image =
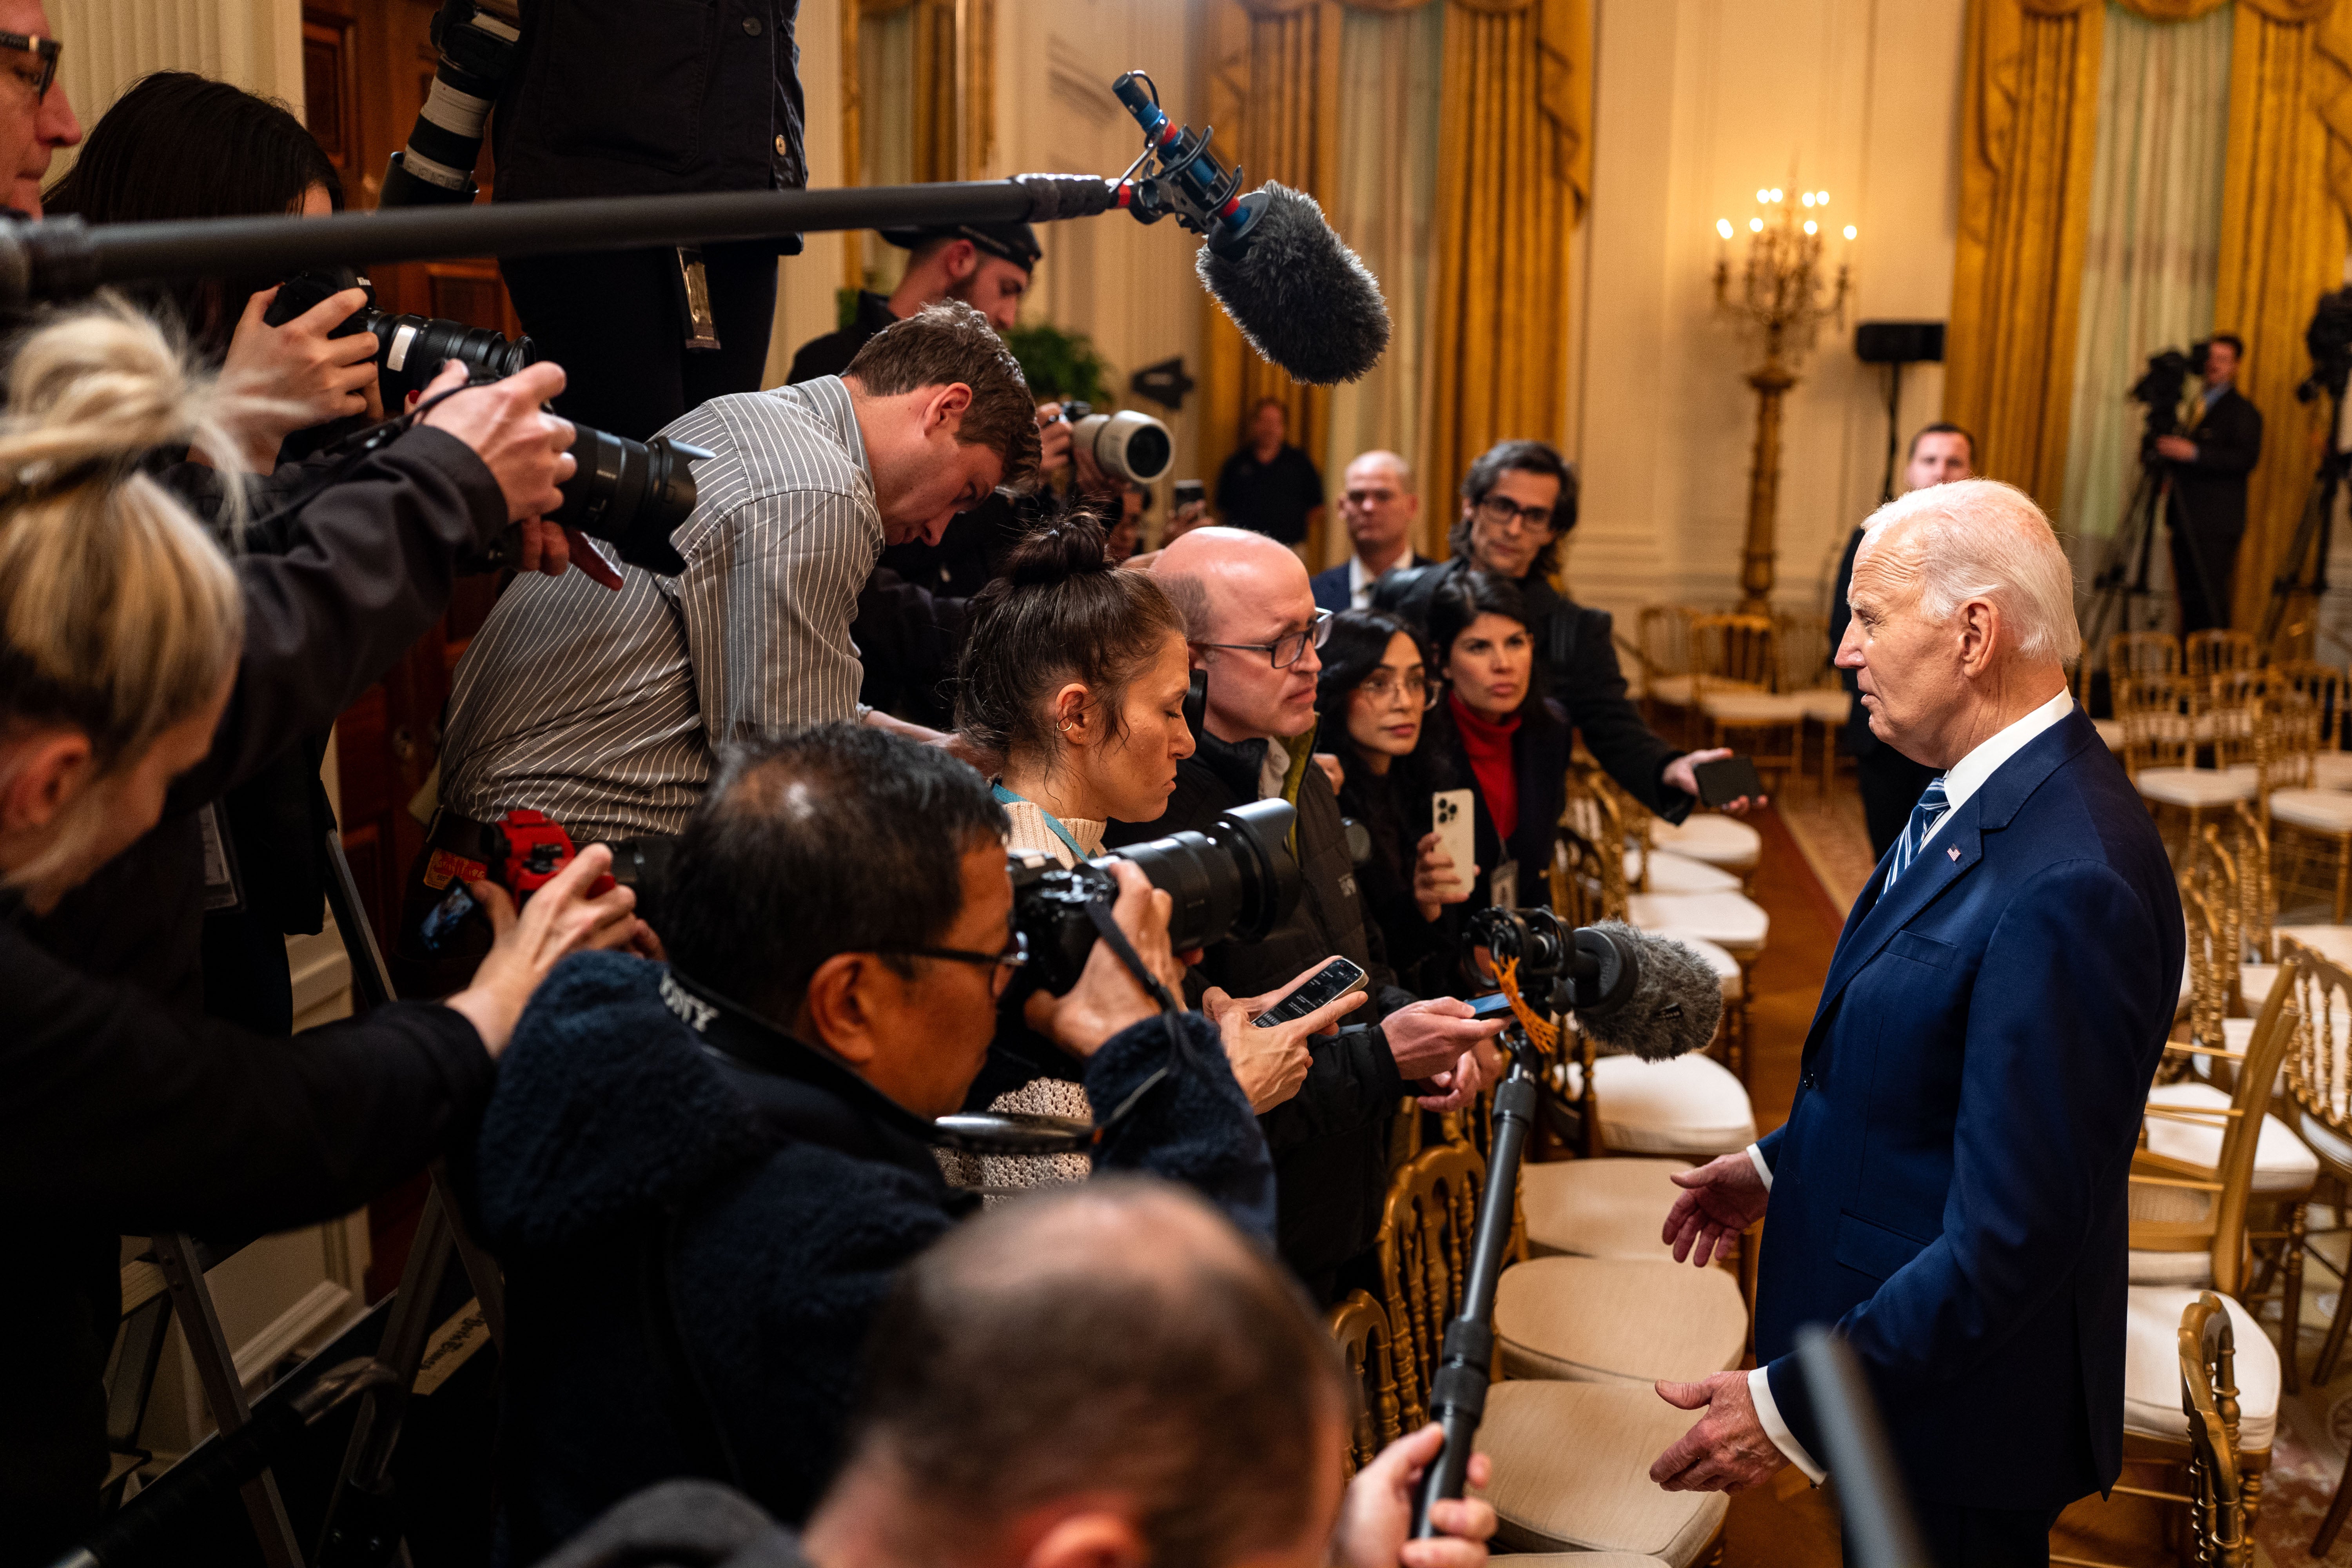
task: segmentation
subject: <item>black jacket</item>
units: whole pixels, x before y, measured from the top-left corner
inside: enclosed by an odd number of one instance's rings
[[[1853,617],[1848,601],[1854,563],[1865,530],[1858,526],[1852,532],[1840,561],[1828,621],[1828,637],[1832,667]],[[1861,701],[1857,672],[1841,668],[1837,672],[1842,685],[1853,700],[1842,735],[1842,748],[1846,754],[1861,758],[1881,744],[1869,727],[1867,711]]]
[[[1390,1124],[1406,1090],[1378,1019],[1416,999],[1396,986],[1370,941],[1339,808],[1324,773],[1310,762],[1296,769],[1297,844],[1304,891],[1291,920],[1257,943],[1227,942],[1210,948],[1195,971],[1195,984],[1218,984],[1233,996],[1248,996],[1277,988],[1333,956],[1346,957],[1367,969],[1371,999],[1347,1020],[1366,1024],[1316,1044],[1307,1079],[1297,1096],[1260,1118],[1278,1180],[1278,1252],[1318,1296],[1331,1297],[1339,1269],[1373,1245],[1386,1185]],[[1109,823],[1105,841],[1110,847],[1209,826],[1219,813],[1256,800],[1265,741],[1230,744],[1203,732],[1194,754],[1181,763],[1165,815],[1149,824]],[[1312,736],[1290,742],[1294,752]]]
[[[1664,783],[1665,766],[1683,754],[1648,727],[1632,699],[1615,651],[1612,619],[1607,612],[1578,605],[1561,595],[1541,576],[1529,576],[1517,584],[1529,614],[1544,692],[1556,703],[1602,769],[1655,816],[1678,825],[1696,805],[1696,797]],[[1425,627],[1429,605],[1441,586],[1455,575],[1476,568],[1460,556],[1426,569],[1391,571],[1375,586],[1373,606],[1397,613]]]
[[[849,324],[809,341],[795,353],[788,371],[786,384],[796,384],[824,376],[842,374],[867,342],[900,319],[889,308],[887,296],[868,290],[857,292],[856,314]]]
[[[2186,435],[2198,447],[2194,461],[2168,461],[2173,488],[2171,506],[2176,527],[2184,518],[2202,538],[2230,541],[2231,551],[2245,530],[2248,475],[2260,458],[2264,423],[2260,411],[2233,387],[2222,393]],[[2225,563],[2214,561],[2209,568],[2219,574]]]
[[[786,1076],[730,1065],[665,997],[666,966],[594,952],[569,958],[540,990],[503,1058],[468,1184],[485,1240],[505,1267],[512,1332],[502,1417],[502,1541],[508,1561],[528,1564],[616,1501],[656,1480],[714,1468],[782,1520],[803,1521],[837,1462],[862,1342],[898,1269],[978,1202],[947,1188],[926,1139],[927,1125],[820,1052],[762,1028],[762,1047]],[[1096,1151],[1097,1170],[1145,1171],[1194,1186],[1248,1230],[1265,1236],[1272,1208],[1267,1153],[1213,1028],[1196,1014],[1180,1017],[1187,1058]],[[1163,1022],[1153,1018],[1117,1035],[1088,1061],[1084,1082],[1099,1115],[1120,1103],[1169,1058]]]
[[[799,0],[676,0],[652,5],[638,0],[522,0],[520,41],[491,123],[499,202],[805,187],[804,110],[793,34]],[[799,252],[797,235],[775,242],[783,255]]]
[[[46,1563],[96,1521],[98,1489],[106,1469],[104,1364],[120,1314],[118,1236],[172,1229],[236,1239],[344,1215],[419,1167],[478,1111],[488,1094],[492,1064],[470,1022],[439,1005],[401,1004],[284,1040],[179,1015],[128,982],[100,980],[34,942],[14,897],[0,900],[0,1213],[9,1285],[0,1295],[0,1337],[21,1352],[0,1391],[0,1563]]]
[[[1573,737],[1557,703],[1541,696],[1523,706],[1520,725],[1511,738],[1517,796],[1516,829],[1506,847],[1482,786],[1464,750],[1449,702],[1440,702],[1425,721],[1434,788],[1473,790],[1475,851],[1480,870],[1464,910],[1477,910],[1489,905],[1493,871],[1507,849],[1517,865],[1517,900],[1520,907],[1549,906],[1556,828],[1566,804],[1566,775]]]
[[[1364,763],[1361,752],[1343,735],[1327,746],[1341,761],[1344,781],[1336,799],[1343,816],[1361,823],[1371,841],[1372,854],[1355,868],[1360,905],[1378,935],[1381,953],[1403,990],[1423,996],[1451,994],[1458,987],[1460,918],[1469,904],[1444,906],[1436,921],[1424,921],[1412,892],[1420,838],[1430,830],[1432,789],[1442,786],[1420,752],[1394,762],[1386,773],[1374,773]]]

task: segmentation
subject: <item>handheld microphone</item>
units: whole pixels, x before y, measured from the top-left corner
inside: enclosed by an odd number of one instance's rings
[[[1169,215],[1205,238],[1195,262],[1199,278],[1255,351],[1300,382],[1323,384],[1357,380],[1375,365],[1391,336],[1389,315],[1376,279],[1330,226],[1312,197],[1273,182],[1243,195],[1239,166],[1228,171],[1210,149],[1214,128],[1198,134],[1168,120],[1147,73],[1129,70],[1115,80],[1112,90],[1146,132],[1148,151],[1118,184],[1118,204],[1147,225]],[[1156,159],[1154,171],[1137,181],[1134,170]]]

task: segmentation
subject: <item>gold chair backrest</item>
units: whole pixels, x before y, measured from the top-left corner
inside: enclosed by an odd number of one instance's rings
[[[2106,651],[2106,666],[2112,684],[2119,686],[2125,679],[2144,675],[2169,675],[2182,672],[2182,654],[2179,641],[2169,633],[2145,631],[2118,633],[2109,637]]]
[[[1835,686],[1835,673],[1830,663],[1833,651],[1828,635],[1829,620],[1826,616],[1806,612],[1778,612],[1773,616],[1778,665],[1775,689],[1785,693]]]
[[[2205,1290],[2185,1309],[2177,1341],[2189,1452],[2190,1521],[2195,1561],[2204,1568],[2248,1568],[2254,1552],[2247,1529],[2238,1448],[2241,1410],[2234,1378],[2234,1342],[2231,1319],[2220,1298]]]
[[[2274,960],[2272,932],[2277,904],[2272,868],[2269,835],[2262,816],[2251,803],[2240,802],[2235,806],[2237,866],[2240,900],[2240,948],[2243,963],[2269,963]]]
[[[2197,747],[2195,736],[2196,682],[2180,674],[2143,674],[2116,679],[2113,688],[2116,712],[2125,731],[2126,771],[2135,777],[2147,767],[2186,767],[2193,763]]]
[[[1405,1431],[1416,1429],[1428,1421],[1429,1380],[1436,1367],[1446,1324],[1460,1308],[1478,1198],[1486,1178],[1482,1157],[1464,1144],[1448,1142],[1433,1145],[1392,1174],[1377,1241],[1382,1302],[1391,1325],[1394,1364]]]
[[[1769,690],[1778,673],[1773,620],[1767,615],[1712,614],[1696,616],[1688,625],[1693,668],[1704,688],[1757,690]]]
[[[1646,672],[1652,675],[1679,675],[1690,672],[1689,624],[1698,613],[1685,606],[1652,605],[1640,609],[1637,623],[1637,647]]]
[[[1327,1314],[1326,1322],[1359,1393],[1351,1422],[1344,1470],[1351,1477],[1402,1435],[1402,1415],[1392,1348],[1392,1331],[1386,1310],[1370,1293],[1359,1289]]]
[[[2287,1058],[2285,1074],[2288,1095],[2302,1116],[2344,1137],[2352,1137],[2352,1071],[2347,1071],[2347,1054],[2352,1054],[2352,975],[2342,966],[2287,936],[2277,938],[2280,963],[2286,967],[2273,995],[2292,991],[2301,1019]]]
[[[1552,878],[1552,909],[1573,926],[1588,925],[1603,919],[1626,920],[1630,890],[1625,867],[1629,828],[1646,879],[1650,846],[1648,813],[1622,794],[1594,763],[1572,761],[1566,777],[1566,802],[1556,843]]]
[[[2347,693],[2345,670],[2313,659],[2282,660],[2271,668],[2275,682],[2302,695],[2313,707],[2315,744],[2321,749],[2334,750],[2340,746],[2344,733],[2344,703]]]
[[[2256,640],[2252,634],[2241,631],[2220,629],[2192,632],[2186,637],[2183,650],[2187,673],[2194,679],[2209,680],[2226,672],[2252,670],[2262,663]]]

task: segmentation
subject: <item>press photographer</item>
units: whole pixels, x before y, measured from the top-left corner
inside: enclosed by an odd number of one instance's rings
[[[2158,354],[2134,395],[2149,405],[2152,450],[2168,467],[2169,482],[2167,510],[2181,634],[2231,626],[2237,556],[2245,531],[2248,475],[2260,458],[2263,426],[2263,414],[2234,387],[2245,353],[2241,338],[2225,331],[2194,346],[2176,369]],[[2189,373],[2199,374],[2203,385],[2197,408],[2187,429],[2158,427],[2166,408],[2177,410]]]
[[[506,1058],[478,1143],[474,1196],[483,1237],[506,1267],[514,1356],[507,1364],[506,1537],[517,1560],[530,1560],[637,1488],[677,1473],[727,1476],[782,1519],[803,1518],[838,1458],[858,1349],[899,1268],[979,1202],[950,1192],[933,1158],[934,1118],[960,1109],[996,1028],[996,1003],[1035,950],[1016,931],[1003,810],[976,774],[941,751],[866,727],[837,722],[732,748],[678,843],[664,895],[670,969],[611,958],[567,965],[528,1014]],[[1112,942],[1096,942],[1043,1021],[1057,1045],[1083,1062],[1097,1169],[1146,1169],[1192,1186],[1259,1237],[1272,1227],[1272,1173],[1250,1111],[1207,1019],[1160,1010]],[[1132,867],[1118,867],[1109,921],[1160,988],[1181,984],[1169,942],[1170,900]]]
[[[317,1222],[345,1213],[422,1165],[486,1099],[491,1065],[533,986],[565,951],[632,940],[636,928],[625,890],[583,900],[604,858],[593,849],[517,918],[496,889],[481,890],[498,931],[488,957],[447,1006],[397,1005],[283,1042],[197,1018],[189,994],[202,867],[192,813],[216,787],[280,745],[273,668],[294,659],[284,640],[313,637],[307,547],[278,565],[297,592],[258,593],[281,576],[232,566],[184,507],[134,465],[153,446],[218,437],[232,405],[179,361],[152,322],[99,310],[60,320],[20,342],[10,366],[0,458],[0,1195],[11,1209],[13,1288],[0,1304],[0,1331],[28,1348],[0,1405],[0,1561],[43,1563],[94,1521],[106,1460],[102,1369],[119,1314],[119,1235],[175,1228],[233,1237]],[[400,567],[400,540],[377,541],[370,563],[386,574]]]

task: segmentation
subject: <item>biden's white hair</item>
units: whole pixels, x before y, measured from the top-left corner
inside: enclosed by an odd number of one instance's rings
[[[1937,622],[1948,621],[1971,598],[1990,599],[1997,607],[2012,652],[2027,660],[2071,662],[2082,650],[2071,565],[2047,517],[2030,497],[2011,485],[1979,478],[1915,489],[1883,506],[1866,521],[1864,551],[1896,552],[1883,567],[1918,583],[1921,613]]]

